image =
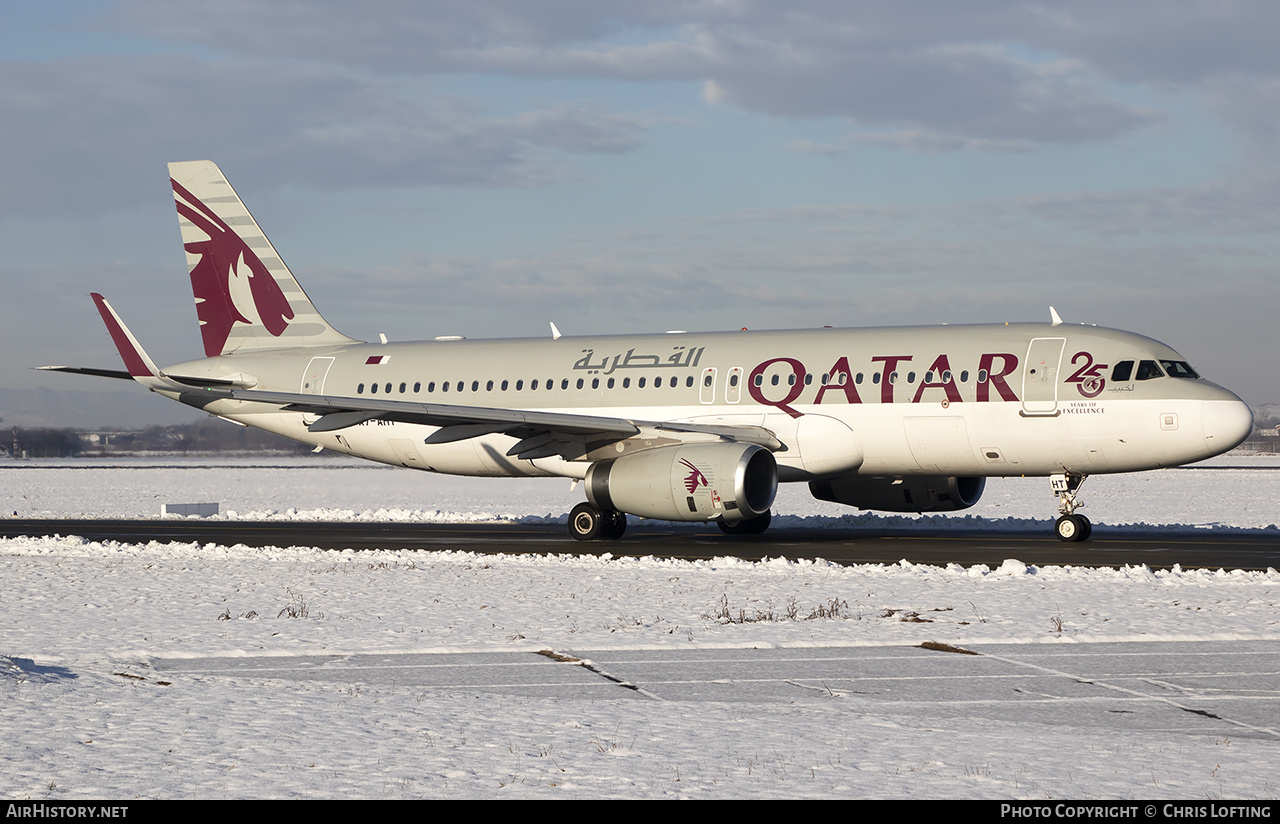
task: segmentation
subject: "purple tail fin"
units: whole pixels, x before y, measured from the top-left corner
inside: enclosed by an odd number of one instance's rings
[[[206,356],[274,348],[328,346],[352,342],[323,319],[214,162],[205,160],[168,164]]]

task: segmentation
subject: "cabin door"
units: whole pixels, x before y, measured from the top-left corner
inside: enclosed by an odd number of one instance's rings
[[[1023,367],[1023,385],[1022,389],[1023,411],[1024,415],[1057,415],[1057,391],[1059,383],[1060,362],[1066,338],[1036,338],[1031,341]]]
[[[335,359],[334,357],[313,357],[305,369],[300,382],[300,394],[323,395],[323,388],[327,374]],[[304,414],[303,419],[304,424],[309,426],[317,420],[319,416],[312,414]]]

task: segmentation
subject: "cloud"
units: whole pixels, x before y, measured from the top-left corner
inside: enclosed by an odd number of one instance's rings
[[[373,186],[447,186],[519,188],[542,186],[571,176],[563,161],[567,153],[630,152],[642,143],[649,124],[643,117],[614,113],[597,104],[560,103],[507,116],[487,115],[475,101],[434,94],[421,83],[362,77],[332,67],[244,58],[218,61],[169,56],[91,57],[40,63],[0,63],[0,142],[7,148],[0,164],[6,186],[0,189],[0,213],[83,215],[127,205],[138,181],[152,179],[162,161],[215,155],[268,183],[303,180],[322,187]]]
[[[994,1],[981,4],[802,1],[782,4],[760,0],[666,2],[619,4],[566,0],[538,3],[386,0],[355,5],[343,2],[210,4],[193,0],[132,0],[108,19],[111,25],[139,30],[154,37],[256,56],[296,58],[392,74],[482,73],[515,77],[561,77],[648,81],[684,81],[700,84],[704,101],[787,118],[845,117],[878,132],[939,135],[928,150],[1107,140],[1162,121],[1162,113],[1113,98],[1102,66],[1156,83],[1166,67],[1157,53],[1143,70],[1120,61],[1125,45],[1142,44],[1150,31],[1133,16],[1098,8],[1098,17],[1120,24],[1105,33],[1109,48],[1097,48],[1080,30],[1097,31],[1090,17],[1059,12],[1057,5]],[[1190,35],[1206,13],[1169,15],[1172,34]],[[1222,25],[1224,36],[1240,26]]]

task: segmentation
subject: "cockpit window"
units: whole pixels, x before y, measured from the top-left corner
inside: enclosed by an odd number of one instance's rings
[[[1162,360],[1160,362],[1167,374],[1172,377],[1190,379],[1199,379],[1198,373],[1185,362],[1180,361]]]
[[[1136,379],[1140,381],[1163,377],[1164,375],[1159,366],[1155,361],[1147,360],[1143,360],[1139,362]]]
[[[1130,360],[1126,360],[1117,363],[1113,369],[1112,382],[1126,382],[1131,380],[1133,371],[1134,361]]]

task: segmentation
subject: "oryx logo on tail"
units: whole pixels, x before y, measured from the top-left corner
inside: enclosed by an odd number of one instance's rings
[[[236,323],[263,327],[271,336],[280,337],[295,315],[282,290],[263,262],[238,234],[212,210],[176,181],[171,179],[178,213],[207,235],[207,239],[184,243],[187,253],[200,257],[190,273],[206,356],[213,357],[221,354]]]

